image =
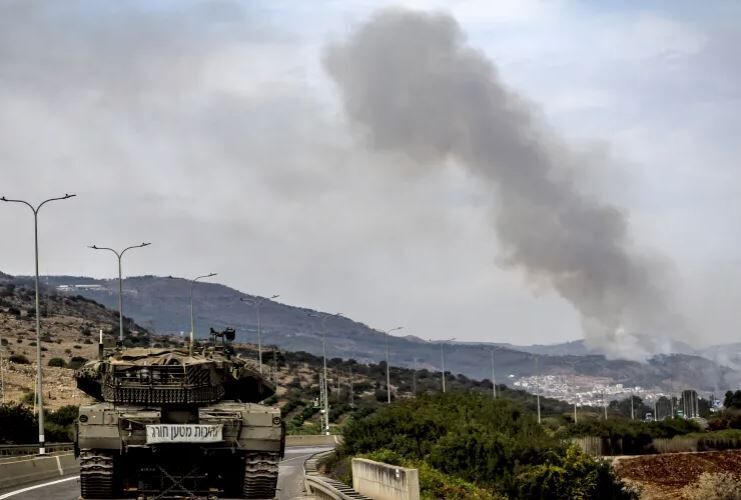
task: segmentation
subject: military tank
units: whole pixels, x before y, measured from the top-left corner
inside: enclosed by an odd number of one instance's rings
[[[275,387],[244,359],[235,355],[231,343],[235,335],[233,328],[218,332],[211,329],[210,341],[199,349],[149,348],[117,348],[104,350],[100,344],[98,360],[86,363],[75,374],[78,387],[100,402],[80,407],[76,430],[75,452],[80,456],[81,499],[124,498],[234,498],[263,499],[275,497],[279,461],[283,458],[285,443],[285,427],[278,408],[257,404],[275,393]]]

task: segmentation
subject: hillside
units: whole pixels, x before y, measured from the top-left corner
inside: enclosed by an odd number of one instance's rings
[[[99,331],[104,331],[104,343],[108,346],[114,346],[119,331],[118,314],[84,297],[60,295],[45,287],[42,289],[41,314],[41,342],[43,373],[46,389],[45,404],[52,408],[79,403],[88,400],[87,396],[76,390],[71,369],[57,366],[47,366],[50,360],[57,358],[60,364],[75,367],[96,356]],[[0,342],[3,346],[5,401],[33,401],[32,393],[35,382],[36,339],[34,297],[33,287],[23,283],[11,282],[10,277],[0,277]],[[149,341],[149,331],[125,318],[126,331],[131,342],[146,345]]]
[[[738,386],[741,376],[738,372],[703,357],[690,354],[659,356],[646,363],[605,359],[603,355],[592,354],[572,355],[569,351],[584,352],[583,342],[576,341],[554,351],[547,346],[534,346],[531,353],[501,345],[476,343],[452,343],[445,346],[446,369],[477,379],[491,377],[490,350],[494,349],[497,377],[499,381],[511,375],[515,378],[539,374],[570,376],[575,375],[609,380],[629,386],[655,387],[676,390],[688,387],[717,392]],[[124,279],[124,312],[149,329],[160,333],[189,331],[189,281],[178,278],[143,276]],[[222,328],[227,326],[236,327],[239,341],[256,343],[256,317],[254,309],[239,299],[254,297],[217,283],[199,282],[194,294],[196,331],[198,337],[205,337],[209,327]],[[321,328],[319,320],[307,316],[312,310],[266,300],[261,309],[263,341],[289,351],[304,351],[316,354],[321,352]],[[356,360],[360,362],[378,362],[384,358],[386,336],[364,324],[344,317],[329,318],[326,323],[328,356]],[[439,370],[441,365],[440,344],[427,342],[416,336],[388,337],[391,365]],[[117,308],[117,281],[69,276],[43,277],[50,287],[65,288],[70,295],[78,294],[110,307]],[[465,336],[465,332],[450,332],[459,337]]]
[[[105,346],[114,346],[118,332],[118,314],[99,304],[80,296],[55,293],[53,289],[42,287],[42,357],[45,391],[45,406],[50,409],[90,402],[90,398],[76,389],[73,374],[75,368],[97,355],[98,332],[103,329]],[[7,277],[0,280],[0,341],[3,346],[4,363],[5,401],[22,402],[29,406],[33,405],[36,345],[34,299],[33,289],[21,280],[13,282]],[[322,358],[306,352],[287,352],[268,349],[264,354],[266,376],[275,380],[278,388],[275,396],[268,399],[266,403],[280,405],[291,433],[318,432],[319,408],[315,403],[319,394],[319,374],[322,368]],[[330,421],[339,425],[350,415],[363,415],[373,411],[386,401],[385,364],[367,363],[333,358],[328,361],[329,394],[331,406]],[[404,398],[416,394],[439,392],[441,375],[424,369],[414,372],[406,368],[391,367],[391,383],[393,398]],[[126,318],[125,344],[149,344],[153,346],[185,346],[181,336],[154,335]],[[464,376],[447,375],[449,389],[491,393],[491,382],[471,380]],[[500,395],[523,402],[528,407],[535,408],[535,397],[521,390],[513,390],[500,385]],[[547,398],[541,398],[544,414],[569,412],[569,405]],[[254,363],[257,357],[256,345],[238,342],[234,347],[240,356]],[[58,366],[48,366],[52,359]]]

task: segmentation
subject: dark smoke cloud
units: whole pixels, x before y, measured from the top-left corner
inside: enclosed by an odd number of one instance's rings
[[[448,15],[388,9],[375,15],[346,41],[327,47],[324,65],[339,87],[348,116],[361,127],[371,148],[400,153],[429,168],[451,162],[464,166],[490,187],[497,206],[494,219],[504,265],[522,270],[529,279],[548,283],[579,311],[586,339],[610,355],[640,358],[667,349],[655,338],[676,336],[682,324],[671,312],[664,292],[662,266],[636,251],[631,244],[626,217],[620,210],[583,195],[574,184],[574,173],[586,169],[586,160],[569,150],[539,122],[537,111],[501,82],[494,64],[478,51],[466,45],[465,37],[455,20]]]

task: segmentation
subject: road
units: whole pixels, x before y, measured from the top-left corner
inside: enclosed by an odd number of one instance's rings
[[[284,460],[280,463],[278,485],[279,493],[277,499],[282,500],[294,500],[302,498],[303,492],[303,464],[306,459],[315,453],[331,449],[327,447],[292,447],[286,449]],[[79,495],[79,486],[78,475],[40,482],[9,490],[0,491],[0,500],[10,499],[15,500],[76,500]]]

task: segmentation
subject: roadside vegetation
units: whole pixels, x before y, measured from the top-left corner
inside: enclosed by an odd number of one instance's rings
[[[0,444],[25,444],[38,442],[38,422],[37,417],[29,407],[22,404],[10,403],[8,404],[0,404]],[[73,441],[73,426],[78,414],[78,406],[68,405],[53,411],[46,411],[44,425],[46,441],[50,443],[67,442]]]
[[[534,415],[518,402],[502,398],[495,400],[480,393],[448,392],[444,394],[424,395],[385,406],[371,415],[348,422],[344,428],[344,442],[331,466],[348,480],[348,462],[352,456],[365,456],[400,465],[420,468],[422,497],[426,499],[443,498],[484,498],[625,499],[638,498],[614,474],[607,463],[592,458],[539,424]]]

